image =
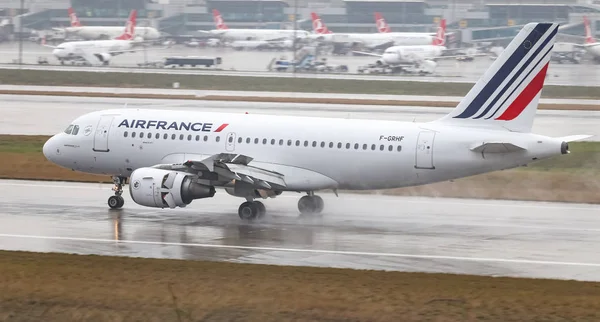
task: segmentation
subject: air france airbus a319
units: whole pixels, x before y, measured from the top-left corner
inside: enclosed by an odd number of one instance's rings
[[[324,207],[323,199],[314,194],[318,191],[343,189],[354,190],[383,189],[427,184],[525,165],[535,161],[569,153],[568,142],[588,138],[584,135],[555,138],[531,133],[532,126],[558,27],[555,23],[530,23],[525,26],[453,111],[441,119],[425,123],[345,119],[134,109],[115,109],[89,113],[77,118],[62,132],[48,139],[42,151],[49,160],[63,167],[87,173],[111,175],[115,183],[115,194],[108,199],[109,208],[120,208],[124,205],[123,186],[129,177],[129,192],[134,202],[148,207],[167,208],[185,207],[194,200],[213,197],[217,188],[224,188],[229,194],[246,199],[238,208],[240,218],[248,220],[263,217],[266,208],[258,199],[274,198],[284,192],[307,193],[299,199],[298,208],[301,213],[320,213]]]

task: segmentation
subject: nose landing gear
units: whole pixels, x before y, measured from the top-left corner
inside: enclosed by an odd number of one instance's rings
[[[123,191],[123,186],[126,182],[126,178],[124,177],[120,177],[114,176],[112,178],[115,185],[112,189],[115,193],[115,195],[108,198],[108,206],[112,209],[119,209],[123,207],[124,203],[124,198],[121,196]]]

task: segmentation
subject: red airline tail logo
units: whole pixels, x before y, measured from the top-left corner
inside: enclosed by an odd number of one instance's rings
[[[311,15],[312,21],[313,31],[318,34],[326,34],[331,33],[327,28],[320,18],[316,13],[312,12]]]
[[[124,32],[121,36],[120,36],[115,39],[122,40],[132,40],[134,37],[136,22],[137,15],[137,11],[133,9],[126,24]]]
[[[380,33],[387,33],[391,32],[391,29],[381,14],[382,13],[376,12],[375,13],[375,20],[377,28]]]
[[[446,42],[446,34],[445,36],[446,30],[446,21],[445,19],[441,19],[440,24],[437,30],[437,32],[432,44],[435,46],[444,46]]]
[[[70,19],[71,27],[80,27],[82,26],[74,11],[72,7],[71,6],[68,10],[69,17]]]
[[[218,30],[227,30],[228,28],[224,22],[224,21],[220,13],[217,9],[212,9],[214,21],[217,29]]]
[[[588,16],[584,16],[584,26],[586,35],[585,42],[587,44],[595,43],[596,42],[593,36],[591,29],[590,22],[587,17]]]

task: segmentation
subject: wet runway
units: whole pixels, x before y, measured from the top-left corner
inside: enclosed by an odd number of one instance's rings
[[[441,108],[397,106],[318,104],[239,102],[201,101],[153,99],[105,98],[20,95],[0,95],[0,114],[0,134],[51,135],[63,131],[70,122],[79,116],[89,112],[122,107],[136,108],[188,110],[215,112],[269,114],[364,119],[374,119],[423,122],[435,120],[450,112],[451,108]],[[595,135],[588,140],[600,140],[600,111],[553,111],[539,110],[534,123],[533,132],[555,137],[579,134]]]
[[[153,47],[133,53],[116,56],[110,61],[111,67],[136,67],[138,63],[160,61],[169,56],[197,56],[222,57],[224,63],[220,66],[224,71],[193,69],[134,69],[129,72],[142,73],[165,73],[257,76],[262,77],[292,77],[291,73],[269,72],[267,67],[272,60],[284,57],[292,60],[293,52],[271,52],[237,51],[227,48],[190,48],[178,45],[171,48]],[[341,75],[329,74],[297,74],[296,77],[384,80],[401,80],[447,82],[475,82],[493,62],[489,57],[481,57],[472,62],[458,62],[454,60],[443,60],[439,62],[436,71],[436,76],[373,76],[356,74],[357,68],[375,62],[374,57],[360,56],[326,56],[328,63],[334,65],[344,64],[348,66],[350,73]],[[552,63],[549,68],[546,84],[592,86],[598,86],[597,80],[600,79],[600,66],[587,62],[581,65]],[[114,70],[109,67],[77,67],[61,66],[52,55],[50,49],[35,43],[25,42],[23,48],[23,63],[28,64],[34,64],[24,68],[60,70],[85,70],[103,72]],[[8,64],[18,61],[18,43],[5,43],[0,45],[0,64]],[[53,66],[37,65],[38,57],[46,57]],[[19,66],[1,65],[0,68],[17,68]]]
[[[594,205],[458,199],[441,199],[341,194],[339,198],[329,193],[322,194],[326,204],[324,215],[316,217],[298,217],[296,208],[298,194],[286,194],[264,201],[269,214],[259,222],[245,223],[237,217],[237,208],[241,200],[219,190],[214,198],[195,201],[185,209],[165,210],[142,207],[134,204],[127,194],[125,210],[109,211],[105,203],[111,192],[110,185],[52,182],[18,181],[3,180],[0,186],[0,249],[15,250],[203,260],[366,269],[458,273],[485,275],[589,280],[600,281],[600,259],[597,255],[597,246],[600,241],[600,206]]]

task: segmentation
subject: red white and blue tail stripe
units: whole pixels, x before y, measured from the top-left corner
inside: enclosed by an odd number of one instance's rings
[[[530,23],[524,27],[451,113],[439,121],[454,123],[458,125],[471,126],[497,127],[520,132],[530,132],[543,86],[558,28],[558,23]]]

